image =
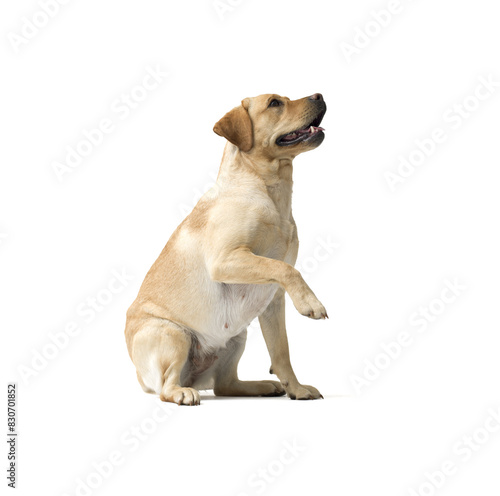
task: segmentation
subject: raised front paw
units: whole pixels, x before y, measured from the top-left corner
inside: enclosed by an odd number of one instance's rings
[[[311,293],[293,301],[293,302],[298,311],[303,315],[313,319],[325,319],[329,317],[325,308],[321,303],[315,296],[315,295]]]

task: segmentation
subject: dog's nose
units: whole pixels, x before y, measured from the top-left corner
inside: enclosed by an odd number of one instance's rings
[[[308,98],[311,100],[317,100],[322,101],[324,100],[322,94],[318,93],[315,93]]]

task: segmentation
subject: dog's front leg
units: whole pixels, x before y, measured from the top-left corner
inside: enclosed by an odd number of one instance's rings
[[[285,326],[285,310],[284,291],[288,292],[297,310],[304,315],[314,319],[326,318],[327,314],[325,309],[305,282],[299,272],[289,264],[285,262],[255,255],[246,247],[219,254],[209,268],[210,274],[213,280],[230,284],[265,284],[276,283],[281,285],[270,304],[259,318],[266,343],[271,357],[272,370],[279,378],[291,399],[314,399],[322,397],[318,390],[311,386],[304,386],[299,383],[291,366]]]
[[[271,367],[270,372],[277,375],[285,389],[288,395],[292,399],[312,399],[323,398],[317,389],[311,386],[301,385],[298,381],[292,368],[290,360],[288,343],[285,324],[285,299],[283,290],[279,289],[272,301],[266,309],[259,317],[260,324],[263,334],[271,359]]]
[[[286,262],[256,255],[247,248],[238,248],[227,253],[221,252],[208,267],[211,278],[215,281],[231,284],[266,284],[277,283],[289,294],[297,310],[303,315],[315,319],[324,319],[328,317],[324,307],[314,294],[302,277],[299,271]]]

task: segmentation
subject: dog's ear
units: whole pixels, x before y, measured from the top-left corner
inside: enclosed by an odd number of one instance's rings
[[[247,110],[248,106],[247,98],[245,99],[240,106],[236,107],[221,118],[215,125],[213,129],[215,133],[225,138],[246,153],[253,147],[253,133],[251,120]]]

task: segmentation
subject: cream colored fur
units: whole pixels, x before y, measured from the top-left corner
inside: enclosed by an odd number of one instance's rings
[[[299,153],[315,148],[324,139],[321,130],[311,134],[311,139],[280,147],[276,142],[280,136],[305,126],[326,109],[321,95],[316,95],[293,101],[277,95],[265,95],[246,99],[217,123],[214,130],[229,140],[226,145],[216,185],[202,197],[191,213],[176,230],[146,276],[136,299],[128,311],[125,334],[129,352],[137,371],[137,377],[145,391],[159,394],[162,400],[191,405],[200,403],[199,388],[213,388],[216,395],[280,395],[286,393],[293,399],[313,399],[322,397],[316,388],[299,384],[291,366],[285,327],[284,294],[286,290],[299,313],[314,319],[327,318],[326,310],[294,267],[298,249],[297,231],[291,208],[293,159]],[[272,369],[280,381],[239,381],[237,374],[237,365],[245,345],[247,325],[258,316],[271,359]]]

